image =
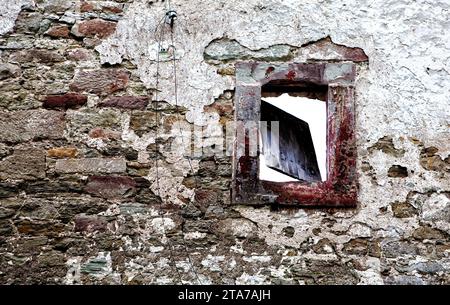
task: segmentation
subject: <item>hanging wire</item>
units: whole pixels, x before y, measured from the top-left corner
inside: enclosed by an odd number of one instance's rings
[[[165,30],[162,30],[159,36],[157,36],[157,32],[162,23],[164,27],[167,27],[166,20],[168,17],[170,12],[175,12],[170,9],[170,3],[168,0],[168,8],[167,12],[157,26],[155,32],[155,36],[158,37],[156,84],[156,88],[154,108],[156,124],[155,145],[155,155],[156,177],[156,182],[158,191],[158,195],[161,199],[160,206],[160,212],[162,212],[162,201],[164,200],[161,196],[159,180],[158,159],[158,148],[156,144],[158,136],[159,118],[157,109],[159,108],[158,94],[159,90],[159,68],[160,60],[161,42],[164,38]],[[174,26],[173,20],[170,20],[170,33],[171,45],[173,52],[172,60],[173,66],[174,90],[175,108],[177,114],[180,114],[178,102],[178,85],[176,63],[176,49],[174,45]],[[183,229],[181,231],[183,245],[188,261],[190,269],[194,274],[198,283],[202,284],[200,278],[192,261],[186,242]],[[190,157],[187,157],[190,169],[194,176],[195,186],[196,190],[198,187],[197,175],[195,175]],[[170,258],[173,262],[172,250],[173,246],[168,238],[170,249]],[[182,283],[181,276],[175,262],[175,268],[178,274],[180,282]],[[182,137],[182,145],[184,148],[183,137]],[[165,228],[163,228],[163,233],[165,236]],[[180,135],[182,130],[180,125]],[[163,219],[164,224],[163,214],[160,214]]]
[[[167,236],[165,229],[165,218],[162,205],[163,203],[163,199],[161,195],[160,187],[159,168],[158,162],[159,156],[157,140],[158,139],[159,119],[159,101],[158,97],[159,89],[159,65],[160,61],[159,54],[160,54],[162,35],[163,33],[162,30],[158,37],[158,30],[161,25],[165,19],[165,15],[160,21],[157,26],[155,30],[155,36],[158,42],[157,51],[156,72],[155,99],[155,103],[153,103],[153,109],[155,113],[156,128],[155,131],[155,164],[156,178],[156,182],[158,193],[157,195],[161,198],[159,205],[159,211],[158,213],[162,221],[162,231],[164,238],[165,236],[169,245],[169,255],[170,261],[174,264],[173,268],[174,268],[177,274],[180,284],[183,284],[182,280],[182,276],[176,265],[176,263],[173,258],[173,246],[170,240]]]
[[[177,79],[176,58],[176,48],[174,45],[174,40],[173,27],[170,32],[171,40],[171,45],[173,49],[173,55],[172,57],[174,81],[174,94],[176,114],[180,116],[180,112],[178,102],[178,83]],[[182,239],[185,250],[187,254],[188,260],[193,272],[195,275],[199,283],[202,284],[189,254],[188,248],[186,244],[184,236],[184,232],[182,230]],[[191,159],[188,155],[187,158],[191,172],[194,178],[195,185],[195,189],[198,190],[198,184],[197,177],[194,172]],[[180,132],[182,144],[182,147],[184,147],[184,138],[182,135],[182,130],[180,124]]]

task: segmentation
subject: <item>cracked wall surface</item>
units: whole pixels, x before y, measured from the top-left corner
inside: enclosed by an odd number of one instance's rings
[[[7,0],[0,13],[0,283],[133,284],[166,283],[235,284],[441,284],[450,282],[450,44],[448,39],[450,8],[448,1],[290,1],[170,1],[178,14],[172,35],[164,20],[168,2],[136,0],[97,1],[59,0]],[[358,186],[358,208],[338,209],[230,206],[231,156],[210,153],[223,144],[222,128],[234,118],[235,63],[244,60],[276,63],[353,61],[358,66],[355,90]],[[181,153],[178,121],[202,131],[203,142],[195,142],[196,155],[191,161]],[[173,56],[176,64],[177,95],[175,99]]]

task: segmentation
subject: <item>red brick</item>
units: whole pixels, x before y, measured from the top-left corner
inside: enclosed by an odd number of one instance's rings
[[[105,231],[107,228],[107,222],[105,218],[94,215],[77,215],[74,219],[75,226],[74,230],[77,232],[86,232]]]
[[[82,1],[80,5],[80,12],[90,12],[94,10],[94,6],[90,3],[85,1]]]
[[[87,96],[81,94],[75,93],[66,93],[68,94],[60,95],[53,95],[47,96],[47,97],[43,104],[43,107],[48,108],[75,108],[83,105],[86,104],[87,100]]]
[[[65,58],[56,52],[44,49],[29,49],[25,50],[18,51],[12,54],[9,58],[10,62],[27,63],[33,62],[49,64],[47,63],[61,62]]]
[[[218,200],[218,192],[217,190],[203,189],[199,189],[195,191],[195,201],[199,206],[199,208],[203,210],[207,208],[208,206],[212,204],[216,204]]]
[[[106,130],[99,127],[96,127],[91,130],[90,129],[89,136],[92,138],[112,139],[120,139],[121,135],[121,133],[117,131],[114,131],[106,129]]]
[[[93,129],[89,132],[89,136],[92,138],[106,138],[106,136],[105,131],[101,128],[98,127]]]
[[[108,5],[102,5],[102,10],[105,12],[113,13],[115,14],[119,14],[123,12],[123,11],[120,7]]]
[[[70,31],[68,27],[66,26],[52,26],[46,33],[46,35],[56,38],[68,38],[69,36]]]
[[[73,27],[72,31],[74,35],[81,37],[96,37],[101,39],[109,36],[116,31],[117,22],[106,21],[101,19],[91,19],[93,20],[88,20],[78,23]]]
[[[212,104],[204,107],[206,113],[207,112],[211,112],[216,111],[220,116],[224,116],[231,115],[233,112],[233,106],[230,102],[230,104],[228,104],[216,102]]]
[[[91,194],[106,198],[118,198],[127,197],[131,194],[135,192],[136,188],[136,182],[132,178],[125,176],[92,176],[88,178],[88,182],[85,188],[85,191]]]
[[[82,49],[76,49],[68,51],[67,55],[66,55],[68,59],[76,61],[82,61],[86,60],[90,58],[90,55],[86,50]]]
[[[149,97],[147,96],[119,96],[117,97],[113,97],[104,101],[99,104],[100,107],[111,107],[127,109],[133,109],[144,110],[147,106],[149,101]]]

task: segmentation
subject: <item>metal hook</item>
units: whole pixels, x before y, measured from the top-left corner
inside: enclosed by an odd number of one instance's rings
[[[165,22],[170,25],[171,28],[173,28],[174,22],[177,17],[177,15],[176,11],[172,10],[168,10],[166,14],[166,18]]]

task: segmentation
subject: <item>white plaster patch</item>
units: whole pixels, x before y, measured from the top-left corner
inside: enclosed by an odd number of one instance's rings
[[[433,194],[423,203],[422,208],[422,215],[425,220],[431,220],[436,218],[440,218],[442,216],[441,214],[446,208],[450,207],[450,199],[446,196],[443,194]]]
[[[174,221],[170,218],[166,217],[159,217],[151,220],[151,226],[153,227],[154,231],[160,234],[163,234],[169,230],[173,229],[176,225]]]
[[[267,255],[253,255],[248,257],[244,256],[243,259],[244,261],[253,263],[258,262],[262,263],[266,262],[270,262],[271,261],[271,257]]]
[[[68,268],[64,282],[64,284],[69,285],[77,284],[80,283],[80,269],[82,257],[74,257],[70,258],[66,261],[66,266],[67,264]]]
[[[369,257],[363,260],[363,264],[368,267],[368,269],[363,271],[356,270],[360,279],[358,285],[381,285],[385,284],[380,274],[381,264],[380,265],[380,260],[377,258]]]
[[[438,194],[434,193],[422,204],[422,216],[424,220],[432,224],[433,226],[450,234],[450,199],[444,194]]]
[[[300,210],[294,215],[272,214],[268,208],[256,209],[249,207],[237,207],[236,210],[240,212],[245,217],[256,223],[260,224],[258,232],[259,236],[265,239],[266,243],[270,245],[281,245],[291,246],[298,245],[306,239],[312,229],[313,219],[309,218],[304,211]],[[294,228],[295,232],[293,237],[288,237],[283,234],[283,228],[287,227],[290,226]]]
[[[262,275],[251,275],[244,272],[243,274],[236,279],[236,285],[257,285],[268,284],[266,281],[266,276]]]
[[[187,240],[192,240],[205,238],[208,235],[205,233],[196,231],[194,232],[189,232],[184,234],[184,238]]]
[[[369,227],[366,225],[360,223],[356,223],[351,225],[348,231],[349,235],[353,236],[354,237],[371,237],[372,235],[370,227]]]
[[[22,6],[34,6],[35,4],[33,0],[3,0],[0,9],[0,36],[5,34],[12,30],[14,26],[17,17],[21,10]]]
[[[149,248],[150,252],[155,253],[162,252],[160,251],[164,250],[164,247],[162,246],[150,246]]]
[[[213,256],[209,254],[208,255],[201,263],[203,266],[207,268],[211,271],[222,271],[221,265],[219,264],[225,260],[225,257],[223,256]]]

